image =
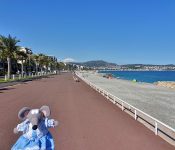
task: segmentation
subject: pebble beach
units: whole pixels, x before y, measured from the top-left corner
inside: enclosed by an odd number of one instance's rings
[[[172,127],[175,128],[175,92],[173,88],[169,88],[162,86],[159,82],[160,87],[155,84],[145,83],[139,83],[115,78],[111,79],[104,78],[103,75],[95,72],[84,72],[82,73],[85,78],[99,87],[100,87],[112,94],[118,97],[134,106],[150,115]]]

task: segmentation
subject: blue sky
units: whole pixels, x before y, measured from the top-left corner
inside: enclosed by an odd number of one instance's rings
[[[22,0],[1,0],[0,19],[0,34],[6,35],[10,34],[17,37],[21,40],[20,45],[22,46],[31,47],[35,53],[43,52],[49,55],[54,55],[61,59],[68,58],[72,58],[77,61],[98,60],[102,59],[110,62],[114,62],[120,64],[136,63],[159,64],[175,64],[175,0],[113,0],[115,1],[107,0],[85,0],[30,0],[26,1]]]

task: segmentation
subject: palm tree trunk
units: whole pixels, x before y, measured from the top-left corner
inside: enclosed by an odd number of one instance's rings
[[[11,58],[9,57],[7,57],[8,69],[7,78],[10,79],[11,73]]]
[[[2,63],[3,67],[3,73],[5,76],[5,63],[4,59]]]
[[[24,69],[23,60],[21,62],[21,74],[23,78],[24,73]]]
[[[35,65],[36,69],[35,67],[36,71],[36,74],[38,74],[38,65],[36,61],[35,63],[36,67]]]
[[[46,73],[48,73],[48,66],[46,66]]]
[[[17,71],[18,73],[19,69],[17,61],[16,60],[16,66]]]
[[[31,56],[29,54],[29,74],[31,75],[32,70],[31,65],[31,57],[30,59]]]

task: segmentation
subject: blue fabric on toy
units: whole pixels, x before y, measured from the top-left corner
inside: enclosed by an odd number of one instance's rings
[[[39,125],[38,129],[34,130],[32,128],[32,124],[28,121],[30,120],[25,120],[25,121],[19,124],[18,123],[17,129],[18,131],[22,131],[23,133],[17,141],[13,146],[11,150],[54,150],[54,141],[52,136],[48,130],[48,128],[56,126],[54,125],[54,121],[56,120],[52,119],[44,118]]]

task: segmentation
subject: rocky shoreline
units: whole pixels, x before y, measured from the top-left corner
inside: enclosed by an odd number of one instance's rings
[[[175,89],[175,82],[169,81],[159,81],[155,83],[157,84],[156,85],[170,88]]]

